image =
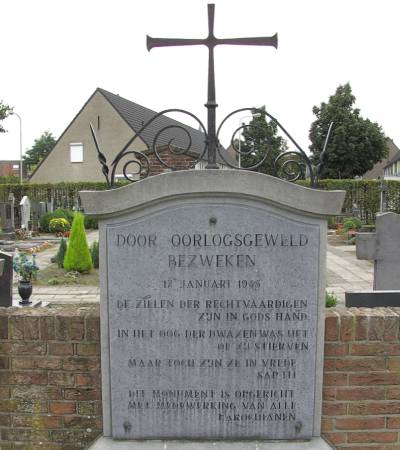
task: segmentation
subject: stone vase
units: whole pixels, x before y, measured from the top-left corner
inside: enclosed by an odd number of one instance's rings
[[[20,280],[18,284],[18,291],[20,296],[22,300],[18,304],[24,305],[28,305],[32,303],[32,302],[28,301],[32,293],[32,283],[29,281]]]

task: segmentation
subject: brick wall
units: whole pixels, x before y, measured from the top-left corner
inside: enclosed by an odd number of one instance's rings
[[[399,338],[400,308],[378,309],[351,308],[347,310],[332,310],[327,313],[326,320],[322,430],[325,437],[339,449],[366,450],[400,450],[399,436],[400,420],[400,347]]]
[[[99,330],[99,313],[97,307],[60,307],[56,308],[29,309],[29,316],[25,315],[27,310],[12,308],[0,308],[0,450],[18,449],[31,450],[70,450],[83,448],[99,434],[102,428],[101,414],[100,363]]]
[[[0,308],[0,450],[72,450],[84,448],[101,433],[101,398],[100,375],[99,318],[98,306],[71,306],[25,310],[12,308]],[[322,427],[324,437],[339,449],[366,450],[400,450],[399,432],[400,426],[400,344],[399,340],[400,308],[385,309],[356,309],[327,311],[326,319],[324,393]]]

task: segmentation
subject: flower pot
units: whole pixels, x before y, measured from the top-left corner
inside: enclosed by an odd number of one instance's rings
[[[19,281],[18,286],[18,291],[22,301],[19,302],[19,304],[24,305],[28,305],[32,303],[32,302],[28,301],[32,293],[32,285],[30,281]]]

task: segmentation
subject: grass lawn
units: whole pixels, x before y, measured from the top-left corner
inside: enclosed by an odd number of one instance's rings
[[[34,285],[48,286],[53,285],[82,285],[99,286],[99,269],[92,269],[90,273],[82,273],[82,274],[75,272],[69,273],[75,276],[69,276],[67,272],[63,269],[59,268],[57,264],[54,263],[39,271],[37,276],[37,280],[32,281]]]

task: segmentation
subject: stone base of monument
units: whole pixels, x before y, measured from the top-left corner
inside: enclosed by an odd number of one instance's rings
[[[209,441],[170,441],[152,440],[130,441],[113,440],[112,438],[100,437],[88,450],[330,450],[333,448],[325,442],[322,438],[316,437],[308,441]]]
[[[345,293],[345,303],[346,307],[365,307],[369,308],[378,307],[400,307],[400,290],[381,290],[377,291],[369,290],[364,291],[360,291],[354,292],[350,291]]]

